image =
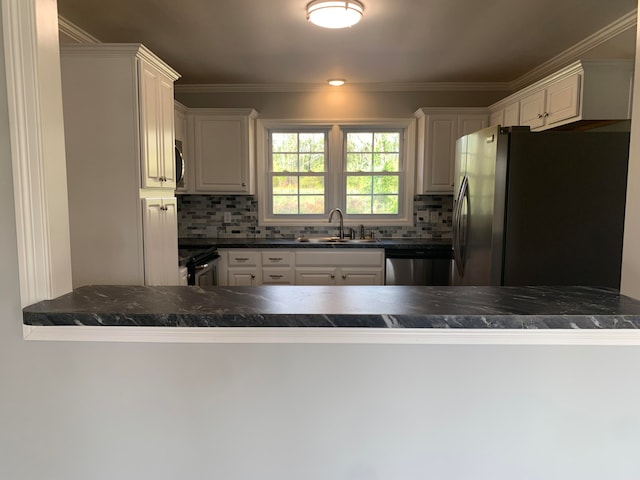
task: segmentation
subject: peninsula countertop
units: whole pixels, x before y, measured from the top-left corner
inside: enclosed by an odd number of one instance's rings
[[[498,287],[320,286],[203,287],[98,286],[86,286],[55,299],[37,303],[23,309],[23,324],[32,326],[205,327],[304,327],[376,329],[575,329],[601,330],[616,329],[640,329],[640,301],[621,295],[616,290],[587,287]]]

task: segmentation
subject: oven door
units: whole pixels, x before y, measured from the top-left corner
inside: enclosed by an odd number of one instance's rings
[[[212,286],[217,284],[217,264],[220,258],[218,257],[199,264],[195,265],[194,266],[193,283],[189,283],[192,285],[203,286]]]

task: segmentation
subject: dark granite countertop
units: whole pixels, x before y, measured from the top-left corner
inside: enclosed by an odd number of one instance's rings
[[[181,237],[178,241],[180,248],[216,247],[221,248],[374,248],[395,249],[412,249],[416,248],[437,251],[451,251],[451,239],[392,238],[381,238],[372,242],[352,243],[326,243],[300,242],[293,238],[281,239],[259,238],[201,238]]]
[[[169,327],[334,327],[499,329],[640,329],[640,302],[620,294],[614,290],[589,287],[459,287],[351,286],[332,287],[314,286],[206,287],[90,286],[86,286],[53,300],[40,302],[23,309],[24,324],[31,325],[154,326]]]

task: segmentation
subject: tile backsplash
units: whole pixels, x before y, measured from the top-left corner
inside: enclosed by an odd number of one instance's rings
[[[337,231],[337,223],[329,224],[325,227],[315,226],[306,227],[290,226],[258,226],[258,205],[256,196],[178,195],[178,229],[180,237],[211,238],[292,238],[302,235],[334,235]],[[373,230],[377,238],[451,238],[453,196],[416,195],[414,199],[414,226],[384,226],[380,227],[366,226],[367,231]],[[358,225],[350,225],[346,215],[344,228]],[[225,212],[229,218],[225,221]]]

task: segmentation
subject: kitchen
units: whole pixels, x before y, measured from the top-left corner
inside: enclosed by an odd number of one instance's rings
[[[10,455],[6,464],[9,472],[29,472],[21,478],[39,478],[34,472],[46,469],[73,478],[123,474],[125,468],[144,478],[152,469],[159,479],[173,473],[185,476],[211,474],[249,478],[337,477],[344,478],[400,476],[418,478],[420,472],[453,478],[475,477],[511,478],[515,475],[543,478],[543,473],[594,478],[609,475],[632,479],[636,437],[622,426],[633,424],[637,390],[632,386],[636,357],[632,349],[613,348],[564,350],[551,348],[477,349],[449,348],[356,348],[347,349],[314,346],[234,347],[213,349],[161,347],[145,349],[140,345],[117,345],[21,344],[13,341],[8,344],[16,362],[2,369],[20,369],[27,378],[30,366],[63,380],[66,390],[43,384],[38,390],[49,395],[51,403],[45,409],[13,381],[8,406],[30,414],[36,423],[46,422],[50,429],[40,428],[21,416],[8,422],[14,437],[8,451],[26,452],[28,438],[53,439],[52,431],[77,447],[78,458],[72,462],[63,445],[52,442],[36,462],[18,462]],[[112,429],[81,407],[79,400],[88,400],[111,418]],[[155,453],[150,432],[181,455],[160,457]],[[164,416],[136,407],[137,417],[127,415],[127,407],[144,405],[147,397]],[[528,420],[505,408],[504,399],[509,398],[530,415]],[[212,395],[224,395],[224,387],[229,397],[220,403],[224,417],[211,408]],[[104,437],[82,434],[82,422],[106,433]],[[599,451],[586,442],[591,428],[600,435]],[[297,414],[286,405],[307,405],[315,415]],[[101,452],[110,447],[119,460],[110,462]],[[185,401],[194,409],[179,416],[177,407]],[[616,401],[616,413],[595,408]],[[246,462],[243,446],[250,448],[254,462]],[[296,418],[301,429],[282,430]],[[225,375],[220,368],[225,365],[237,375]],[[207,445],[217,452],[209,463]],[[537,451],[537,464],[531,465],[531,451]],[[111,445],[107,435],[125,443]],[[604,457],[606,466],[589,460]],[[284,456],[275,447],[290,447]],[[75,374],[55,372],[71,367]],[[532,354],[542,368],[531,365]],[[165,388],[168,379],[178,388]],[[383,389],[402,393],[387,396]],[[186,453],[187,463],[175,458]],[[16,328],[6,327],[12,339]],[[480,411],[470,411],[475,400]],[[552,452],[568,451],[566,458]],[[279,388],[277,395],[266,383]],[[415,387],[404,380],[408,374]],[[99,370],[101,379],[91,380]],[[127,447],[137,455],[126,455]],[[337,453],[326,455],[326,447]],[[418,369],[414,365],[433,366]]]
[[[184,248],[193,239],[263,238],[292,239],[302,236],[327,235],[334,230],[325,222],[329,209],[336,205],[344,209],[344,201],[334,194],[325,201],[324,218],[313,217],[305,223],[314,225],[304,228],[282,222],[266,222],[263,211],[267,202],[264,185],[257,181],[267,173],[257,169],[264,161],[261,147],[254,155],[254,143],[263,137],[264,123],[295,118],[321,122],[347,122],[354,118],[365,118],[369,122],[381,119],[406,118],[407,110],[417,118],[418,130],[406,144],[419,143],[416,153],[418,160],[414,167],[416,182],[406,181],[405,197],[410,199],[416,193],[413,206],[408,206],[397,225],[387,220],[382,227],[376,221],[346,214],[352,228],[364,223],[371,235],[379,239],[410,238],[438,241],[449,238],[453,206],[452,187],[454,139],[463,134],[488,126],[490,117],[500,113],[496,106],[511,96],[495,87],[458,86],[453,96],[450,92],[439,92],[439,102],[448,101],[445,108],[415,107],[429,102],[422,91],[403,92],[404,101],[395,101],[399,92],[345,85],[340,92],[316,85],[293,92],[264,92],[264,87],[244,87],[254,91],[252,95],[233,93],[231,88],[209,87],[201,85],[182,85],[178,82],[175,95],[183,102],[176,104],[175,137],[181,142],[187,164],[185,185],[177,190],[178,235]],[[83,250],[82,256],[75,253],[74,268],[91,268],[92,273],[88,278],[74,271],[75,286],[97,283],[141,283],[146,281],[114,276],[116,265],[107,249],[102,260],[93,258],[92,251],[98,231],[103,244],[107,243],[107,227],[103,218],[94,228],[86,228],[92,220],[72,211],[72,227],[75,217],[82,233],[72,235],[72,243],[88,246],[72,247],[75,252]],[[608,84],[604,90],[593,91],[585,95],[610,98],[614,91],[622,100],[618,119],[628,118],[629,78],[622,78],[621,82]],[[214,138],[216,130],[200,131],[213,125],[227,125],[236,120],[245,129],[235,145],[226,146],[219,141],[204,140]],[[232,176],[237,185],[216,185],[214,179],[223,172]],[[217,163],[215,148],[239,154]],[[125,267],[136,263],[121,250],[122,259],[117,269],[124,271]],[[87,138],[80,125],[79,131],[69,133],[68,145],[76,138]],[[597,114],[590,118],[574,115],[574,120],[602,120],[610,117]],[[71,207],[82,204],[82,189],[78,196],[72,191]],[[533,87],[530,83],[517,91],[520,96]],[[77,183],[81,185],[88,172],[79,173]],[[76,241],[76,236],[86,236],[89,230],[91,238]],[[545,76],[557,78],[562,68]],[[161,259],[146,260],[151,265],[159,265]],[[239,284],[226,278],[218,284]],[[285,90],[290,87],[283,85],[268,90]],[[86,162],[72,168],[72,172],[78,172]],[[271,97],[277,97],[277,109],[273,108]],[[342,103],[332,104],[334,97],[342,99]],[[595,49],[601,52],[608,47],[599,45]],[[147,279],[146,284],[160,284],[152,279]],[[405,154],[409,160],[414,154],[408,150]],[[125,207],[114,205],[112,209],[119,211]],[[435,284],[446,284],[447,280],[439,280]],[[220,110],[210,105],[225,105]],[[579,107],[590,97],[584,96]],[[117,248],[118,238],[110,248]],[[78,79],[77,71],[69,74]],[[407,171],[407,177],[413,177],[412,171]],[[73,84],[72,91],[78,91],[77,85]],[[78,154],[78,160],[87,154]],[[245,193],[256,194],[246,198]]]

